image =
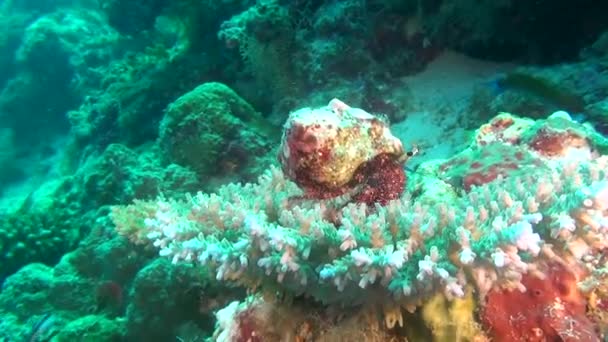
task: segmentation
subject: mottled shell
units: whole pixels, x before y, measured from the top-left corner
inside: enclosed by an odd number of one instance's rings
[[[394,155],[397,159],[404,154],[403,146],[400,140],[392,135],[387,124],[373,115],[357,108],[351,108],[335,98],[326,107],[318,108],[303,108],[292,113],[285,124],[279,158],[283,168],[288,177],[298,183],[302,182],[323,187],[329,190],[341,188],[351,181],[357,169],[363,164],[382,154]]]

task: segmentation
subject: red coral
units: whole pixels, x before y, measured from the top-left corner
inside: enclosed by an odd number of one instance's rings
[[[583,137],[571,131],[566,130],[560,131],[546,127],[540,128],[529,144],[530,148],[547,157],[562,157],[566,155],[569,149],[574,148],[580,149],[581,148],[591,149],[587,140]]]
[[[463,179],[463,187],[466,191],[470,191],[473,186],[478,186],[489,183],[495,180],[500,176],[506,176],[510,170],[518,170],[518,164],[513,162],[506,162],[494,164],[479,170],[476,168],[471,168],[471,172],[466,175]]]
[[[481,126],[476,135],[475,139],[477,146],[483,146],[495,142],[501,142],[511,144],[519,144],[522,132],[527,128],[530,123],[507,114],[501,114],[492,119],[490,122]]]
[[[539,159],[529,153],[527,149],[517,146],[497,142],[493,142],[475,149],[467,150],[456,156],[447,162],[440,166],[440,170],[443,176],[449,180],[456,180],[455,185],[463,188],[464,190],[469,191],[474,186],[478,186],[492,182],[500,176],[505,178],[513,175],[524,174],[531,168],[541,167],[542,163]]]
[[[491,139],[490,141],[502,140],[502,134],[507,128],[511,127],[514,122],[513,118],[508,116],[500,116],[495,118],[487,124],[482,125],[478,131],[476,138],[476,141],[478,145],[482,146],[487,144],[487,140]]]
[[[490,331],[496,342],[531,341],[599,341],[592,324],[585,314],[586,308],[586,301],[577,286],[577,280],[574,274],[561,264],[553,263],[547,267],[546,272],[547,276],[543,279],[529,274],[523,275],[522,284],[528,289],[524,292],[517,290],[495,289],[488,294],[486,303],[481,313],[482,322]]]

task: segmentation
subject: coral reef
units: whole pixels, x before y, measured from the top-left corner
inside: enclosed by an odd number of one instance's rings
[[[488,146],[503,146],[491,153],[503,152],[515,156],[517,164],[493,165],[486,170],[490,174],[461,185],[469,192],[449,202],[437,197],[431,205],[421,204],[406,195],[368,213],[366,204],[344,204],[344,199],[292,203],[292,199],[302,192],[278,170],[271,170],[254,185],[227,185],[214,194],[199,194],[180,200],[139,201],[130,206],[114,207],[112,217],[119,232],[135,242],[157,246],[161,255],[210,267],[218,279],[268,291],[279,290],[289,297],[310,297],[321,303],[354,306],[380,302],[392,307],[413,309],[439,293],[449,299],[464,297],[467,285],[475,286],[477,301],[489,300],[485,315],[498,335],[504,332],[504,324],[496,321],[501,314],[492,310],[492,303],[502,297],[496,288],[506,291],[527,291],[527,285],[547,294],[539,299],[541,306],[554,290],[542,280],[540,286],[529,277],[551,277],[556,271],[545,271],[545,262],[558,262],[591,270],[600,265],[607,242],[605,238],[608,185],[605,157],[600,157],[606,143],[590,129],[577,124],[562,113],[556,114],[525,129],[508,129],[512,126],[526,128],[525,124],[514,124],[520,119],[506,115],[500,116],[481,128],[471,148],[483,150]],[[555,320],[566,315],[582,326],[591,325],[577,306],[561,314],[546,319]],[[572,126],[567,132],[579,139],[564,140],[547,138],[549,128]],[[534,326],[547,336],[561,336],[565,327],[553,324]],[[518,157],[521,150],[529,153],[530,160]],[[401,311],[397,308],[396,319],[401,322]],[[393,316],[392,311],[385,308],[383,314]],[[324,140],[319,138],[317,146],[323,146]],[[588,336],[595,338],[596,332],[590,331]],[[564,289],[563,296],[573,293]],[[507,329],[520,329],[516,324]]]
[[[251,175],[257,174],[256,167],[261,163],[254,160],[264,158],[270,150],[270,138],[279,134],[272,134],[276,129],[270,124],[245,101],[225,85],[218,83],[205,83],[179,98],[168,107],[159,129],[159,144],[169,162],[186,166],[201,176],[209,176],[234,171]]]
[[[491,86],[480,89],[476,94],[475,106],[470,109],[483,117],[484,113],[493,113],[504,111],[532,118],[543,118],[547,113],[562,110],[568,111],[578,122],[590,122],[601,134],[607,131],[605,116],[605,99],[607,95],[606,74],[606,69],[601,59],[591,58],[586,60],[545,67],[520,67],[498,76],[490,82]]]
[[[419,3],[421,17],[430,36],[440,44],[454,48],[461,49],[474,56],[496,59],[512,59],[517,58],[540,63],[555,63],[556,60],[575,59],[581,48],[593,42],[606,27],[596,12],[600,9],[594,1],[583,1],[576,7],[571,7],[571,2],[564,0],[548,2],[540,1],[533,3],[504,0],[483,4],[470,0],[447,1],[439,0],[426,3]],[[555,47],[557,42],[570,42],[567,46]],[[551,36],[545,33],[552,32]]]
[[[87,79],[89,70],[107,62],[115,56],[120,37],[106,24],[98,13],[91,11],[61,10],[41,17],[30,24],[24,32],[20,45],[15,52],[15,64],[20,72],[7,82],[0,95],[0,109],[4,124],[22,133],[16,136],[23,141],[32,140],[32,136],[64,134],[69,127],[64,113],[78,104],[81,100],[81,90],[78,81]],[[37,101],[27,101],[34,98]]]
[[[440,167],[441,173],[451,184],[461,187],[468,191],[472,186],[485,184],[496,179],[500,176],[528,174],[534,170],[547,168],[545,159],[591,160],[608,152],[608,139],[599,134],[589,127],[581,125],[573,121],[566,112],[556,112],[545,120],[536,121],[514,117],[508,113],[499,115],[486,124],[481,126],[474,138],[475,144],[449,160]]]
[[[608,228],[608,81],[606,5],[585,1],[357,0],[223,0],[132,0],[0,0],[0,325],[0,341],[358,341],[431,341],[606,340],[608,333],[608,296],[606,259]]]

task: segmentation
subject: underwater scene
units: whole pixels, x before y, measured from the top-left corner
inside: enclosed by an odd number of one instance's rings
[[[608,0],[0,0],[0,342],[608,342]]]

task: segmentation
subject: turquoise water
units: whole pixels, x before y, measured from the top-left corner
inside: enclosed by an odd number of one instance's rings
[[[608,5],[598,1],[504,1],[274,0],[240,1],[0,0],[0,342],[86,341],[236,341],[599,341],[608,339],[608,268],[608,23],[604,18]]]

